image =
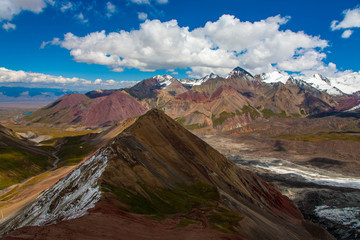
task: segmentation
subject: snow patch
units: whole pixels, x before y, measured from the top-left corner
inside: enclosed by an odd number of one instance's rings
[[[172,83],[175,78],[173,76],[169,75],[165,75],[161,76],[162,75],[158,75],[153,78],[157,80],[158,80],[159,84],[162,86],[168,86]]]
[[[99,179],[106,167],[108,162],[106,150],[99,152],[81,165],[69,174],[43,193],[30,205],[22,210],[17,215],[10,219],[6,219],[4,223],[0,225],[0,235],[12,230],[25,226],[38,226],[50,224],[54,224],[60,221],[78,218],[86,214],[88,210],[94,207],[96,202],[98,202],[101,196],[101,192],[98,183]]]
[[[325,205],[320,205],[322,206],[317,206],[314,211],[318,217],[327,219],[334,222],[341,223],[339,224],[350,226],[350,228],[356,229],[356,230],[360,235],[360,207],[354,207],[336,208]]]
[[[360,178],[356,177],[349,177],[333,172],[327,171],[323,169],[318,169],[311,167],[303,166],[296,164],[292,163],[288,161],[272,158],[266,158],[262,159],[258,158],[255,160],[250,159],[245,161],[249,163],[254,167],[260,168],[278,174],[285,174],[289,175],[291,174],[299,176],[305,180],[303,181],[314,183],[320,185],[333,186],[338,187],[349,188],[360,189]],[[236,163],[240,164],[244,162],[235,162]]]
[[[260,76],[263,82],[268,83],[273,83],[280,82],[284,84],[289,80],[290,77],[291,76],[286,73],[282,73],[278,71],[273,71],[275,72],[261,74],[261,76]]]
[[[327,78],[319,74],[316,74],[311,77],[303,80],[309,84],[313,87],[321,91],[326,91],[328,94],[333,95],[342,95],[343,93],[342,91],[337,88],[337,87],[332,85],[332,81],[331,81]]]
[[[343,74],[332,77],[325,77],[320,74],[315,74],[310,77],[296,77],[296,81],[299,83],[303,82],[318,90],[327,92],[328,94],[333,95],[352,94],[356,92],[360,91],[360,72],[344,72]],[[280,82],[285,84],[292,76],[284,72],[273,71],[275,72],[265,73],[261,74],[260,76],[263,82],[268,83],[273,83]],[[231,72],[229,76],[236,73]]]
[[[194,86],[200,85],[204,83],[210,79],[213,79],[219,77],[219,76],[213,73],[209,74],[211,75],[206,75],[205,77],[198,79],[180,79],[179,81],[183,84],[187,85]]]
[[[353,107],[345,111],[346,112],[350,112],[356,110],[360,108],[360,104],[358,105]]]
[[[262,165],[257,167],[267,169],[273,172],[280,174],[294,174],[303,177],[306,181],[315,183],[321,185],[322,185],[351,188],[360,189],[360,178],[356,178],[340,176],[334,176],[330,177],[329,175],[323,174],[313,169],[308,168],[299,166],[295,167],[288,166],[284,164],[280,164],[277,166],[266,166]]]
[[[333,86],[339,89],[343,92],[347,94],[352,94],[356,92],[360,91],[360,72],[350,72],[352,73],[343,74],[342,76],[331,78],[329,78]]]
[[[244,69],[240,67],[237,67],[233,69],[226,77],[226,79],[234,77],[240,77],[244,76],[249,80],[254,80],[254,79],[253,75]]]

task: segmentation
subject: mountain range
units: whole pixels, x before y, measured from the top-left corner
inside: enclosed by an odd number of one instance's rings
[[[132,87],[116,90],[98,90],[89,92],[85,94],[68,94],[43,108],[25,117],[27,121],[40,124],[51,124],[60,126],[67,125],[79,125],[94,128],[108,126],[118,121],[145,113],[148,109],[155,108],[161,109],[188,129],[202,131],[227,131],[242,127],[252,122],[265,120],[271,118],[302,117],[317,114],[326,114],[348,110],[360,104],[360,97],[359,93],[347,94],[338,85],[333,86],[330,80],[320,75],[316,75],[308,82],[294,78],[288,75],[276,72],[268,74],[253,75],[242,68],[238,67],[231,71],[225,78],[212,74],[198,80],[184,79],[177,79],[171,75],[157,76],[143,80]]]

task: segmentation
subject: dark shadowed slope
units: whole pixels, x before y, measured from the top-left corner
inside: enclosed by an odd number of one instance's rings
[[[37,147],[31,142],[23,139],[11,130],[0,125],[0,190],[25,179],[40,173],[51,167],[54,159],[51,155],[51,150],[45,147]]]

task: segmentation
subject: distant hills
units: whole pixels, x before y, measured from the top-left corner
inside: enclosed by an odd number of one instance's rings
[[[10,87],[0,86],[0,102],[50,102],[55,100],[63,95],[72,93],[74,92],[66,89],[48,88],[38,88],[16,87]]]
[[[333,86],[330,80],[320,75],[315,75],[313,79],[307,82],[303,80],[294,78],[288,75],[276,72],[268,74],[254,75],[244,69],[237,67],[224,78],[213,74],[197,80],[185,79],[177,79],[171,75],[157,76],[144,80],[131,87],[118,90],[98,90],[89,92],[85,94],[69,94],[24,118],[28,121],[47,124],[66,125],[78,125],[90,127],[100,127],[110,125],[117,121],[122,121],[129,117],[137,116],[152,108],[157,108],[161,109],[189,129],[203,131],[227,131],[246,125],[251,122],[265,120],[270,118],[303,117],[310,115],[344,111],[360,104],[359,93],[347,94],[337,84]],[[357,90],[355,85],[353,91]]]

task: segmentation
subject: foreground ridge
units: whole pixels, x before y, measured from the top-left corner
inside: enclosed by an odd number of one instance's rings
[[[219,239],[225,237],[231,239],[333,239],[326,231],[304,219],[298,208],[278,191],[276,187],[270,185],[257,176],[238,167],[200,139],[185,129],[160,110],[152,109],[142,116],[68,176],[61,180],[36,200],[38,202],[50,192],[58,192],[56,186],[63,185],[67,181],[67,185],[57,199],[49,199],[53,203],[44,207],[43,212],[51,212],[69,199],[75,199],[80,201],[71,201],[72,209],[76,209],[83,203],[82,199],[94,199],[89,206],[88,214],[78,213],[57,219],[45,217],[40,224],[38,219],[33,220],[39,227],[26,227],[15,231],[3,239],[26,239],[25,236],[35,239],[46,239],[70,236],[75,239],[87,238],[98,239],[124,238],[131,239],[183,239],[187,237],[194,239]],[[91,187],[100,191],[82,191],[81,182],[91,181]],[[26,218],[27,209],[24,208],[22,217]],[[72,176],[76,176],[73,181],[68,181]],[[95,229],[84,232],[80,229]],[[14,221],[11,227],[17,227]],[[45,226],[50,223],[57,223],[53,225]],[[22,218],[20,213],[16,218]],[[9,227],[5,224],[0,227]],[[89,192],[97,192],[95,195]],[[65,219],[73,220],[61,221]]]

